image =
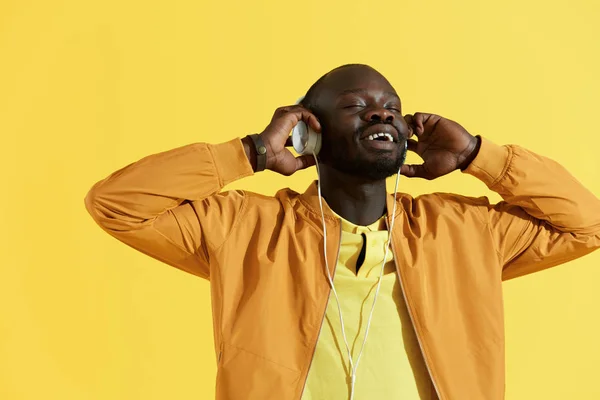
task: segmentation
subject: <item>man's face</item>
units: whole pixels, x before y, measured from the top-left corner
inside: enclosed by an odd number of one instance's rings
[[[409,134],[409,129],[401,113],[401,105],[400,100],[394,89],[384,77],[374,70],[366,67],[348,67],[331,73],[323,83],[318,92],[315,111],[323,127],[323,145],[320,154],[321,161],[342,172],[372,180],[381,180],[398,172],[405,154],[404,146]]]

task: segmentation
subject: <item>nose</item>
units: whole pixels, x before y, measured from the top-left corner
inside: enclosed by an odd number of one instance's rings
[[[369,122],[378,122],[391,123],[395,120],[394,114],[385,108],[374,108],[367,112],[364,117]]]

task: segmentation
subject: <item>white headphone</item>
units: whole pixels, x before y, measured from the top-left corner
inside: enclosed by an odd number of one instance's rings
[[[292,143],[295,151],[301,155],[318,154],[321,148],[321,136],[315,132],[305,122],[301,121],[292,129]],[[300,104],[304,97],[302,97],[297,100],[296,104]]]
[[[388,228],[388,239],[373,301],[367,322],[365,333],[359,354],[354,364],[354,362],[348,341],[346,335],[343,317],[339,299],[328,264],[327,255],[327,232],[325,222],[321,189],[320,170],[317,155],[321,148],[321,135],[316,133],[305,122],[301,121],[292,129],[292,143],[296,152],[301,155],[312,154],[315,159],[318,177],[318,191],[324,238],[323,246],[324,250],[325,266],[328,280],[336,300],[340,322],[341,330],[348,357],[351,382],[350,396],[350,400],[354,400],[354,390],[358,366],[365,346],[370,327],[374,309],[381,285],[384,268],[387,258],[392,237],[392,232],[395,219],[397,201],[396,196],[400,174],[400,169],[398,171],[395,183],[394,196],[394,203],[390,225]],[[401,166],[404,164],[407,153],[407,140],[405,140],[403,156]],[[295,104],[300,104],[304,97],[301,97]]]

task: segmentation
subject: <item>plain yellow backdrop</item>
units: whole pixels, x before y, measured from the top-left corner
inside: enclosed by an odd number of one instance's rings
[[[213,399],[215,366],[209,302],[209,283],[141,255],[102,232],[85,212],[82,199],[93,183],[115,170],[146,155],[197,141],[219,142],[263,130],[276,107],[293,103],[322,73],[348,61],[372,64],[389,78],[403,98],[405,112],[427,111],[449,117],[498,143],[516,143],[558,160],[592,191],[600,196],[599,124],[600,88],[600,3],[594,0],[549,1],[345,0],[265,1],[149,1],[1,0],[0,5],[0,236],[0,400]],[[600,256],[598,252],[577,261],[505,284],[507,347],[507,399],[599,399],[600,327]],[[432,182],[400,179],[401,190],[417,195],[438,190],[499,198],[473,177],[455,173]],[[316,175],[313,168],[288,178],[265,172],[231,185],[269,194],[286,185],[302,191]]]

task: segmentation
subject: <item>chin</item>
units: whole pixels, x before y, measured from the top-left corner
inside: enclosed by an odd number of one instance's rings
[[[384,180],[389,177],[395,175],[398,171],[398,169],[391,171],[390,170],[374,171],[373,170],[362,176],[365,178],[373,181],[377,181]]]
[[[383,180],[397,173],[401,165],[401,160],[398,158],[383,157],[373,160],[358,159],[356,160],[335,160],[334,168],[349,175],[366,179],[366,180],[377,181]]]

